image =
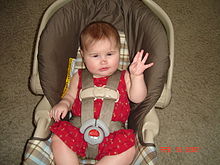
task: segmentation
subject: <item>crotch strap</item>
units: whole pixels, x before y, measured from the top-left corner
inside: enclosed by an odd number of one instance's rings
[[[109,129],[111,121],[115,103],[119,98],[119,93],[117,90],[118,84],[120,79],[121,73],[120,71],[116,71],[113,75],[109,77],[106,86],[102,87],[98,87],[100,91],[100,89],[105,92],[104,93],[103,95],[102,92],[98,91],[97,93],[97,87],[95,87],[94,86],[92,74],[89,73],[88,70],[83,70],[82,73],[82,89],[80,93],[81,97],[83,95],[81,98],[82,105],[81,112],[81,123],[80,132],[84,134],[84,138],[88,143],[88,145],[86,153],[86,157],[94,159],[97,155],[98,153],[98,144],[101,143],[104,138],[105,137],[109,135],[110,131]],[[94,99],[96,99],[99,98],[103,99],[103,101],[99,119],[94,119]],[[93,91],[88,94],[87,96],[85,90],[89,91],[87,90]],[[94,87],[94,91],[92,88]]]

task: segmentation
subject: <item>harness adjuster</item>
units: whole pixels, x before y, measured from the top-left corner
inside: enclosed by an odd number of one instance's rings
[[[100,87],[94,86],[95,87],[90,87],[82,90],[81,88],[79,95],[80,102],[83,99],[91,98],[98,99],[114,99],[116,103],[119,99],[119,94],[118,90],[111,89],[104,86]]]

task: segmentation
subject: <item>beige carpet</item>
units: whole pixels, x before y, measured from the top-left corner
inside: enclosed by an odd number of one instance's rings
[[[173,97],[169,106],[162,110],[157,110],[160,121],[160,133],[155,139],[158,151],[159,165],[216,165],[220,164],[220,146],[219,142],[220,136],[220,48],[220,0],[184,0],[171,0],[167,1],[161,0],[155,0],[169,15],[173,23],[175,31],[175,61],[173,83]],[[43,12],[53,0],[0,0],[0,95],[0,165],[16,165],[20,163],[24,147],[27,139],[31,137],[34,127],[32,123],[33,110],[41,97],[33,95],[28,88],[29,77],[31,72],[31,64],[35,37],[39,22]],[[160,150],[164,147],[168,147],[171,151],[167,153]],[[196,152],[187,152],[196,147],[200,149]]]

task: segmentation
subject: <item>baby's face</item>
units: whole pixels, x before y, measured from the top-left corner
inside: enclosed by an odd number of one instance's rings
[[[84,62],[88,70],[92,73],[94,77],[103,77],[112,75],[117,69],[119,64],[119,57],[120,59],[119,49],[117,45],[112,40],[106,39],[102,39],[95,42],[91,45],[87,47],[87,49],[81,52],[83,56],[84,60]]]

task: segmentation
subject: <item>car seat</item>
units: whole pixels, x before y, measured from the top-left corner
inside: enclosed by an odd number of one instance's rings
[[[100,20],[112,23],[120,32],[120,36],[125,38],[121,52],[126,52],[122,56],[122,68],[128,65],[127,61],[132,61],[135,52],[143,49],[150,54],[148,63],[152,61],[156,64],[152,68],[144,72],[145,78],[148,88],[148,96],[141,104],[131,104],[132,111],[128,121],[128,127],[134,129],[137,134],[139,152],[137,154],[133,164],[154,164],[156,159],[156,153],[154,143],[154,137],[159,133],[159,121],[156,113],[155,108],[165,108],[169,103],[171,99],[171,90],[174,56],[174,35],[172,23],[166,13],[156,3],[151,0],[92,0],[56,0],[46,11],[42,19],[38,32],[34,54],[33,69],[30,81],[30,85],[32,90],[35,94],[42,95],[42,99],[37,106],[35,110],[34,121],[36,127],[32,138],[28,141],[24,155],[23,164],[53,164],[53,159],[50,148],[50,134],[49,127],[53,121],[49,118],[48,113],[52,106],[56,104],[60,99],[67,79],[66,76],[70,58],[75,58],[78,63],[76,66],[80,66],[81,58],[77,55],[79,44],[79,35],[84,26],[91,22]],[[94,163],[94,160],[81,160],[82,164]],[[142,153],[155,152],[154,156],[148,157]]]

